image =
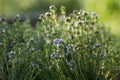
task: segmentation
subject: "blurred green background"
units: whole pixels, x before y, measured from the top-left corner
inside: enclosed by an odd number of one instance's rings
[[[84,5],[85,3],[84,9],[91,11],[93,11],[97,12],[98,16],[99,14],[100,22],[104,23],[105,26],[106,24],[106,26],[111,28],[111,32],[116,35],[120,38],[119,36],[120,34],[120,24],[119,26],[120,20],[120,0],[98,0],[100,1],[96,0],[84,0]]]
[[[111,28],[111,32],[116,35],[117,35],[119,39],[120,37],[119,38],[120,32],[120,23],[119,25],[120,21],[120,0],[0,0],[0,16],[9,16],[17,14],[28,15],[32,14],[33,16],[36,13],[44,12],[47,11],[49,6],[53,4],[57,6],[58,7],[62,6],[60,5],[66,6],[67,12],[69,13],[73,11],[71,10],[78,9],[84,9],[90,11],[94,11],[98,14],[100,19],[99,18],[100,22],[104,23],[104,25]]]

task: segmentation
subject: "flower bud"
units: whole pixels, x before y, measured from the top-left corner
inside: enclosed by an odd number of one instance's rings
[[[4,22],[5,21],[5,17],[0,17],[0,22]]]
[[[66,20],[66,22],[70,22],[71,21],[70,17],[67,17]]]
[[[56,10],[56,9],[55,5],[52,5],[49,7],[50,11]]]
[[[74,10],[73,13],[74,14],[78,14],[78,10]]]

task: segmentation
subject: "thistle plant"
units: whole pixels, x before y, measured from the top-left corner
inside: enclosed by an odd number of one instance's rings
[[[57,8],[53,5],[49,7],[49,11],[43,14],[40,14],[39,19],[35,27],[31,27],[29,20],[26,20],[26,21],[22,23],[18,20],[20,20],[20,16],[19,15],[15,16],[15,18],[12,25],[10,25],[3,19],[5,18],[0,18],[0,72],[0,78],[4,80],[58,80],[103,80],[114,79],[115,75],[115,71],[111,70],[111,65],[117,65],[115,61],[116,50],[115,52],[114,48],[115,48],[113,44],[112,38],[110,33],[106,31],[106,29],[99,23],[98,16],[95,12],[90,12],[82,10],[74,10],[70,15],[66,15],[65,7],[62,6],[60,9],[60,13],[58,15],[57,12]]]

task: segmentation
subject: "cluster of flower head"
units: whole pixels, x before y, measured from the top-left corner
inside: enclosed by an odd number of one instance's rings
[[[98,15],[94,12],[91,13],[87,11],[81,10],[75,10],[70,14],[66,16],[65,7],[61,7],[59,15],[57,13],[57,8],[53,5],[49,7],[49,11],[43,14],[40,14],[38,22],[34,28],[30,26],[29,20],[21,24],[19,20],[21,19],[19,15],[15,16],[13,21],[14,25],[10,25],[6,23],[4,18],[0,18],[0,53],[2,53],[2,56],[0,55],[1,58],[5,55],[6,59],[1,59],[0,58],[0,63],[3,60],[7,63],[11,62],[12,63],[16,61],[21,61],[19,64],[18,62],[13,65],[18,67],[16,68],[20,68],[19,71],[22,71],[20,65],[25,64],[22,66],[26,69],[26,63],[29,68],[28,70],[33,71],[35,71],[33,75],[39,75],[35,73],[38,73],[43,74],[40,72],[36,72],[43,70],[42,72],[46,74],[47,73],[48,75],[52,71],[58,70],[58,72],[65,76],[65,79],[68,72],[68,69],[73,69],[76,71],[70,72],[76,76],[75,74],[78,73],[77,75],[78,75],[82,76],[79,74],[86,75],[88,71],[89,73],[89,69],[95,73],[95,75],[101,71],[101,66],[97,67],[95,66],[104,64],[105,58],[109,58],[111,51],[112,53],[110,42],[111,41],[108,34],[107,35],[103,27],[101,27],[97,24],[98,20]],[[96,71],[92,70],[91,66],[96,69]],[[27,73],[27,70],[24,70],[25,72],[23,73]],[[52,64],[54,64],[54,67],[51,67]],[[55,75],[51,75],[50,78],[51,76],[53,77]],[[60,72],[59,72],[60,70],[64,70]],[[103,68],[102,68],[103,71],[105,69]],[[42,75],[45,77],[47,76]],[[42,78],[45,80],[47,79]],[[46,72],[43,71],[46,70]],[[10,68],[12,67],[7,67]],[[8,69],[11,70],[13,69]],[[40,80],[42,79],[41,77]]]

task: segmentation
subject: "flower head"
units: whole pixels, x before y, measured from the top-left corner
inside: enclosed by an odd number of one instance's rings
[[[2,44],[4,43],[0,43],[0,46],[4,45]]]
[[[75,25],[77,26],[82,25],[80,26],[84,26],[84,22],[85,21],[81,20],[77,22],[76,23]]]
[[[87,16],[89,13],[90,12],[84,11],[82,13],[83,16]]]
[[[15,55],[15,52],[14,51],[10,51],[8,54],[9,58],[11,58],[14,53]]]
[[[55,53],[53,53],[50,55],[52,59],[53,58],[54,58],[58,55]]]
[[[72,60],[71,59],[68,63],[68,66],[72,67],[75,62]]]
[[[45,17],[49,17],[53,14],[50,12],[46,12],[45,15]]]
[[[5,17],[0,17],[0,22],[4,22],[5,21]]]
[[[35,51],[35,48],[32,47],[28,50],[31,52]]]
[[[70,51],[72,48],[73,50],[73,44],[68,44],[66,47],[67,51],[66,56]]]
[[[64,45],[62,44],[66,42],[62,39],[57,39],[57,38],[53,40],[53,43],[57,46],[61,46]]]
[[[50,10],[54,10],[56,8],[55,5],[51,5],[49,8]]]
[[[3,33],[7,32],[6,31],[3,27],[2,32]]]

